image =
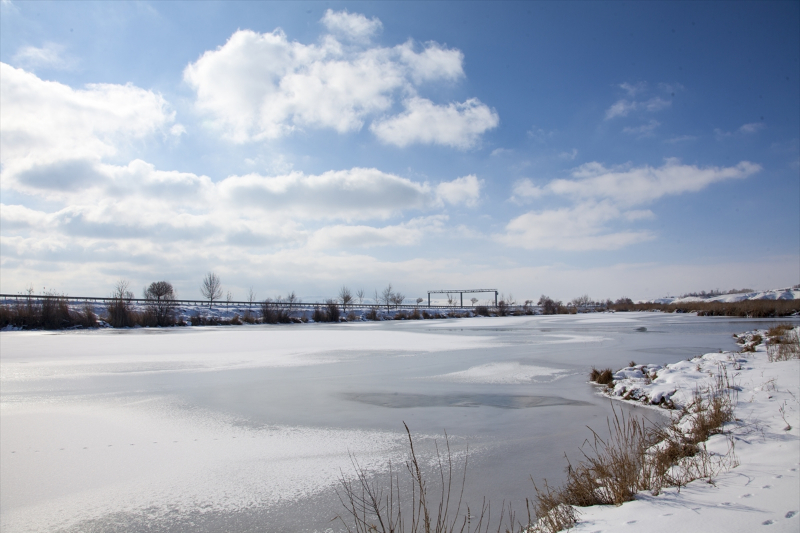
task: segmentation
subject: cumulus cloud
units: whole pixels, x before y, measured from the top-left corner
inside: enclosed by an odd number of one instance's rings
[[[64,46],[56,43],[48,42],[41,47],[29,46],[23,46],[17,51],[13,57],[13,61],[17,64],[29,70],[36,70],[42,68],[57,70],[69,70],[75,67],[77,63],[75,59],[65,53]]]
[[[631,111],[644,110],[650,112],[655,112],[670,106],[671,102],[658,97],[654,97],[645,101],[638,101],[625,99],[621,99],[614,103],[606,112],[606,120],[618,117],[626,117]]]
[[[536,200],[547,195],[557,196],[573,202],[573,206],[528,212],[512,220],[506,227],[505,233],[495,236],[498,240],[512,246],[518,245],[529,249],[590,250],[619,248],[654,238],[651,232],[644,230],[630,230],[614,226],[655,218],[655,214],[647,209],[634,209],[663,197],[699,191],[715,183],[746,178],[760,171],[760,165],[745,161],[730,167],[703,167],[682,164],[676,159],[667,159],[661,167],[642,166],[638,167],[625,166],[609,168],[598,162],[587,163],[573,169],[571,179],[555,179],[542,186],[537,186],[529,179],[518,180],[514,185],[511,200],[516,202]]]
[[[404,223],[379,227],[351,222],[377,220],[440,208],[445,204],[476,205],[483,182],[472,175],[438,183],[420,182],[373,168],[354,168],[310,174],[286,169],[273,175],[250,174],[229,176],[219,180],[189,172],[161,170],[140,159],[127,160],[122,150],[133,141],[183,135],[186,128],[174,122],[174,113],[161,95],[130,85],[93,84],[77,90],[59,83],[45,81],[26,71],[2,64],[1,122],[2,130],[2,189],[15,199],[0,206],[2,229],[0,240],[5,268],[24,264],[76,264],[125,263],[129,269],[155,263],[164,265],[202,263],[210,256],[253,261],[253,249],[265,253],[283,253],[287,250],[351,246],[410,245],[441,229],[448,219],[443,215],[420,216]]]
[[[380,20],[376,18],[368,19],[362,14],[352,14],[345,11],[338,12],[328,9],[323,17],[321,21],[330,32],[342,35],[346,37],[358,40],[369,39],[383,28]]]
[[[462,52],[429,42],[420,47],[411,41],[392,47],[373,46],[368,39],[382,27],[378,19],[368,19],[362,15],[328,10],[321,21],[333,33],[323,36],[319,43],[306,45],[289,39],[281,29],[264,34],[248,30],[238,30],[219,48],[207,52],[184,69],[184,79],[196,92],[196,108],[211,119],[210,124],[232,141],[241,143],[278,138],[304,128],[327,128],[342,133],[360,130],[368,120],[383,117],[370,129],[385,142],[401,146],[413,143],[433,143],[462,148],[473,146],[481,133],[497,125],[497,114],[476,99],[441,106],[418,96],[418,89],[426,83],[455,81],[464,76]],[[419,120],[443,120],[442,124],[429,132],[419,127]],[[361,46],[346,46],[339,40],[342,36],[361,41]],[[399,99],[406,110],[397,116],[390,115]],[[402,132],[402,127],[413,128],[408,133]]]
[[[515,182],[513,186],[513,194],[510,200],[517,202],[528,199],[538,198],[544,195],[545,191],[541,187],[534,185],[532,181],[528,177]]]
[[[449,182],[444,182],[439,184],[436,189],[436,194],[438,199],[452,205],[463,204],[473,208],[477,203],[480,197],[480,191],[485,181],[479,179],[474,175],[468,175]]]
[[[393,245],[398,246],[406,246],[418,244],[426,234],[436,233],[442,230],[448,218],[446,215],[435,215],[426,217],[418,217],[401,224],[382,227],[375,227],[363,225],[334,225],[325,227],[316,231],[309,237],[308,244],[309,248],[316,249],[368,248],[372,247]]]
[[[576,199],[607,198],[621,205],[629,206],[651,202],[663,196],[680,194],[699,191],[714,183],[734,179],[743,179],[760,171],[761,166],[744,160],[733,167],[703,167],[681,164],[678,159],[670,158],[660,167],[656,168],[648,166],[629,168],[607,168],[603,165],[595,162],[584,164],[573,170],[572,175],[574,179],[557,179],[550,182],[545,188],[551,193]]]
[[[83,89],[75,89],[57,82],[44,81],[33,74],[0,62],[0,115],[3,135],[0,141],[0,156],[5,169],[16,171],[35,165],[66,159],[86,158],[95,160],[117,154],[119,144],[145,137],[165,128],[174,121],[175,114],[161,95],[131,85],[89,84]]]
[[[741,133],[749,134],[756,133],[764,129],[765,125],[762,123],[749,123],[741,126],[738,131]]]
[[[499,240],[511,246],[529,249],[551,249],[573,251],[602,250],[613,250],[651,239],[653,235],[647,231],[609,231],[608,224],[620,218],[625,214],[608,202],[586,202],[570,207],[552,210],[533,211],[524,214],[510,221],[506,227],[506,232],[498,236]]]
[[[623,132],[630,134],[635,135],[640,138],[645,137],[652,136],[654,130],[660,126],[660,122],[655,120],[651,120],[646,124],[634,127],[627,127],[623,128]]]
[[[298,172],[276,177],[266,177],[256,174],[229,177],[215,185],[220,197],[234,205],[266,212],[285,212],[301,218],[358,220],[389,217],[407,210],[428,208],[435,200],[431,187],[426,183],[420,183],[372,168],[355,168],[347,170],[330,171],[317,175],[308,175]]]
[[[470,99],[463,103],[452,103],[445,106],[437,105],[427,99],[415,97],[405,101],[406,111],[399,115],[373,123],[370,128],[377,137],[386,143],[402,147],[415,143],[428,144],[439,144],[464,149],[472,147],[484,132],[497,126],[499,122],[499,116],[487,106],[476,99]]]

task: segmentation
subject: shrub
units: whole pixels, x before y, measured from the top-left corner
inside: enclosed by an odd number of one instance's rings
[[[609,385],[613,383],[613,373],[611,369],[607,368],[602,370],[592,367],[590,374],[589,380],[598,384],[603,385]]]
[[[128,290],[129,284],[126,280],[121,280],[117,282],[112,293],[112,300],[107,306],[107,322],[113,327],[131,327],[137,324],[131,304],[131,300],[134,294]]]
[[[475,309],[475,315],[486,316],[486,317],[490,316],[489,310],[487,306],[477,306]]]
[[[374,306],[367,311],[365,315],[368,320],[376,321],[379,320],[379,317],[377,309]]]
[[[158,281],[150,284],[144,291],[144,297],[148,311],[151,316],[148,321],[154,321],[152,325],[165,326],[173,325],[175,320],[174,315],[175,305],[175,294],[174,289],[171,283],[166,281]]]
[[[316,322],[328,322],[328,317],[326,312],[318,306],[315,306],[312,315],[312,319]]]
[[[338,305],[336,300],[328,299],[326,302],[326,308],[328,321],[333,322],[339,322],[340,314],[340,309]]]
[[[790,330],[779,337],[770,338],[770,342],[767,346],[768,359],[772,362],[779,361],[784,361],[794,359],[800,359],[800,336],[797,330]]]

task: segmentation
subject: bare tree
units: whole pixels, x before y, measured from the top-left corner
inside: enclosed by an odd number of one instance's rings
[[[393,295],[392,300],[395,305],[396,308],[403,304],[403,303],[405,299],[405,295],[401,293],[398,292]]]
[[[416,303],[418,307],[424,300],[423,298],[419,297],[416,299]]]
[[[226,294],[226,307],[229,307],[232,301],[233,301],[233,297],[231,292],[229,289]]]
[[[144,291],[144,298],[147,302],[147,305],[158,326],[165,326],[174,324],[174,310],[176,306],[175,301],[176,297],[174,289],[171,283],[167,281],[158,281],[150,284]]]
[[[390,282],[387,287],[383,290],[380,296],[380,300],[387,308],[388,313],[390,305],[394,302],[394,293]]]
[[[252,307],[253,304],[256,300],[256,293],[253,288],[254,287],[250,286],[247,296],[248,305],[248,309]]]
[[[585,306],[591,303],[591,299],[587,294],[573,299],[571,302],[575,307],[578,307]]]
[[[346,313],[348,305],[352,302],[353,298],[349,288],[345,286],[342,286],[339,292],[339,299],[342,305],[342,312]]]
[[[474,307],[477,303],[478,301],[478,298],[474,297],[472,297],[470,301]]]
[[[456,301],[454,295],[453,295],[449,293],[447,295],[447,300],[448,306],[454,306]]]
[[[355,295],[358,300],[359,307],[360,306],[361,306],[365,297],[365,293],[363,289],[359,289],[356,293]]]
[[[300,298],[296,295],[294,291],[293,291],[289,293],[288,293],[285,299],[285,301],[288,306],[289,311],[291,311],[294,305],[301,302]],[[280,301],[280,297],[275,300]]]
[[[222,296],[221,279],[214,273],[209,271],[202,282],[201,289],[201,293],[205,298],[209,300],[209,307],[213,306],[213,301],[221,298]]]
[[[130,283],[126,280],[120,279],[115,285],[112,294],[112,300],[107,307],[109,322],[113,327],[126,327],[135,325],[130,300],[135,296],[129,289]]]
[[[538,304],[542,309],[542,313],[546,315],[552,314],[556,314],[558,311],[558,309],[561,305],[561,301],[555,301],[546,295],[542,295],[539,300]]]

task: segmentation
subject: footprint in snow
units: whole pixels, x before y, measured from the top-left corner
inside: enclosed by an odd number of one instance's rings
[[[720,505],[725,506],[730,506],[731,504],[731,502],[721,502]]]
[[[748,498],[752,496],[752,494],[746,493],[748,494],[744,494],[739,497],[741,498]]]
[[[762,521],[762,525],[772,525],[774,523],[773,520],[767,520],[763,522]]]
[[[625,523],[628,525],[635,524],[636,522],[636,520],[632,520]]]
[[[794,517],[797,513],[797,511],[790,511],[786,513],[785,518],[789,519],[790,518]]]
[[[763,489],[770,489],[771,487],[771,485],[766,485],[761,488]]]

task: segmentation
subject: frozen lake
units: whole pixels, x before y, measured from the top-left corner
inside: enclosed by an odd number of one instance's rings
[[[587,425],[602,429],[611,406],[585,382],[590,366],[619,368],[634,359],[637,363],[668,363],[735,345],[731,335],[776,321],[641,313],[574,315],[359,323],[87,331],[83,332],[2,332],[0,341],[0,528],[5,533],[28,531],[309,531],[340,530],[330,519],[343,510],[334,491],[340,472],[351,473],[350,452],[368,469],[383,472],[388,461],[402,461],[406,453],[403,420],[410,426],[426,459],[431,457],[432,442],[446,431],[457,454],[469,447],[468,498],[474,505],[485,495],[496,505],[511,502],[519,512],[533,492],[530,476],[558,482],[563,475],[565,450],[573,457],[588,434]]]

